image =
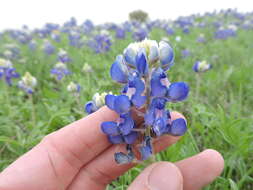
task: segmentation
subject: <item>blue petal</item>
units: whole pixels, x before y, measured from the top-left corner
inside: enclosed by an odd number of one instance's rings
[[[187,83],[183,82],[177,82],[173,83],[169,86],[168,91],[168,96],[167,94],[169,101],[175,102],[180,101],[182,101],[187,98],[189,91],[189,87]]]
[[[187,125],[185,120],[181,118],[177,119],[173,121],[172,122],[170,132],[171,135],[178,136],[182,136],[187,130]]]
[[[135,94],[142,94],[145,89],[145,85],[143,81],[138,77],[132,77],[131,79],[130,77],[129,86],[131,88],[135,88],[136,90]]]
[[[174,54],[173,50],[169,44],[163,41],[162,40],[159,44],[160,55],[160,59],[163,70],[167,70],[172,66],[174,58]]]
[[[198,70],[199,65],[199,61],[198,61],[194,64],[193,69],[195,72],[199,72],[199,68]]]
[[[136,57],[136,66],[139,73],[143,76],[143,75],[147,75],[148,73],[148,65],[145,53],[142,49],[141,51],[139,51]]]
[[[136,140],[138,136],[137,132],[134,131],[129,134],[124,136],[123,135],[125,143],[128,144],[133,144]]]
[[[124,122],[119,124],[119,128],[121,132],[123,135],[127,135],[131,132],[134,127],[134,120],[132,118],[130,113],[123,115],[121,115],[122,120],[123,118],[124,120]]]
[[[114,154],[114,157],[117,164],[127,164],[132,162],[134,158],[133,154],[128,154],[130,155],[120,152],[118,152]]]
[[[109,134],[108,139],[112,144],[120,144],[124,142],[124,140],[121,135],[114,136],[110,136]]]
[[[93,101],[90,101],[86,103],[85,107],[85,111],[89,114],[90,114],[98,110],[98,109]]]
[[[107,106],[108,107],[113,110],[114,110],[114,102],[116,98],[116,96],[115,95],[107,94],[105,97],[105,103]]]
[[[157,136],[160,136],[168,132],[168,129],[166,124],[166,120],[164,118],[160,118],[158,119],[157,119],[152,127],[153,130]]]
[[[128,79],[128,71],[126,65],[124,63],[123,57],[121,54],[119,57],[118,55],[115,61],[112,65],[110,71],[111,78],[117,82],[122,83],[127,83]]]
[[[144,118],[146,126],[147,125],[153,125],[155,118],[154,109],[151,109],[146,113]]]
[[[129,96],[124,95],[120,95],[116,97],[114,101],[114,109],[118,114],[122,114],[130,112],[129,111],[131,106],[130,101],[128,97]]]
[[[136,52],[133,48],[129,47],[127,47],[124,51],[124,55],[125,61],[129,64],[133,66],[136,66]]]
[[[101,124],[101,128],[103,132],[104,133],[108,135],[115,136],[115,135],[119,135],[119,129],[116,122],[110,121],[106,121],[108,122],[104,122]]]
[[[154,98],[153,100],[152,98],[151,106],[157,109],[161,110],[165,108],[167,100],[164,98]]]
[[[138,94],[134,94],[136,95],[133,95],[131,101],[132,99],[133,104],[138,108],[140,108],[145,104],[146,100],[146,96],[142,96]]]
[[[166,76],[164,72],[160,68],[156,70],[152,73],[151,82],[150,81],[151,86],[151,96],[160,97],[164,97],[166,95],[167,91],[167,87],[165,86],[161,83],[161,79],[166,78]]]
[[[152,40],[152,45],[150,46],[149,59],[149,60],[151,63],[158,60],[159,58],[159,51],[157,42],[154,40]]]
[[[150,137],[146,137],[148,138],[145,138],[145,145],[141,147],[140,148],[139,150],[141,154],[141,160],[146,160],[151,156],[153,151],[152,150],[151,141]]]

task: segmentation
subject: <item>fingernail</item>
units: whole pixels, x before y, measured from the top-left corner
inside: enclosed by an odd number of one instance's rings
[[[182,190],[183,188],[183,179],[179,169],[173,164],[168,162],[162,162],[152,169],[148,177],[148,185],[150,189],[151,190]]]

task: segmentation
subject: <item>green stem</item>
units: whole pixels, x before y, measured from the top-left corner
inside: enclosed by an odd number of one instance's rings
[[[201,80],[201,76],[198,72],[196,75],[196,88],[195,97],[198,102],[199,99],[200,90]]]
[[[37,126],[36,125],[36,113],[34,104],[33,99],[33,95],[31,94],[28,95],[30,101],[31,107],[31,112],[33,127]]]

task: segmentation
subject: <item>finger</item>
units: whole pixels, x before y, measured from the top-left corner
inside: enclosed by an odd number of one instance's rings
[[[134,164],[128,164],[118,165],[115,161],[113,156],[115,152],[124,152],[125,145],[116,145],[118,146],[113,146],[109,148],[81,169],[77,175],[69,188],[74,190],[79,189],[88,189],[92,187],[93,190],[97,190],[104,189],[106,185],[116,178],[121,175],[134,166]],[[175,137],[167,135],[169,136],[164,136],[159,139],[154,141],[154,149],[156,153],[175,143],[180,137]],[[181,113],[176,112],[172,112],[172,120],[180,118],[184,118]]]
[[[180,170],[183,176],[184,182],[183,187],[184,185],[184,190],[199,190],[203,187],[212,182],[215,178],[219,176],[223,170],[224,166],[224,162],[223,158],[220,153],[214,150],[208,149],[194,156],[178,162],[174,164],[180,169]]]
[[[44,185],[45,189],[62,189],[69,185],[73,178],[78,172],[80,168],[106,149],[110,146],[112,146],[108,141],[107,137],[101,132],[100,126],[103,121],[112,121],[118,118],[117,114],[104,106],[96,112],[57,131],[44,138],[40,144],[35,147],[30,151],[21,157],[1,173],[0,183],[2,184],[11,185],[12,188],[22,184],[23,189],[32,189],[40,184]],[[139,119],[135,115],[133,119]],[[30,180],[30,176],[32,176],[32,180]],[[29,169],[27,164],[27,163],[29,163]],[[32,160],[38,160],[35,162]]]
[[[106,107],[104,107],[96,112],[59,130],[59,131],[53,133],[44,138],[41,143],[28,152],[13,163],[1,173],[0,184],[6,185],[11,188],[18,187],[22,184],[22,189],[36,189],[40,184],[47,189],[59,189],[59,187],[65,188],[73,179],[83,165],[108,147],[111,146],[106,137],[100,130],[100,124],[104,121],[113,120],[117,118],[117,114]]]
[[[153,164],[146,168],[133,182],[129,187],[128,190],[183,190],[183,179],[182,174],[181,174],[179,169],[173,164],[169,162],[159,162],[154,164]]]

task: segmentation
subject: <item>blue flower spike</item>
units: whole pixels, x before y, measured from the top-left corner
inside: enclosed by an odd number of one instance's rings
[[[168,78],[166,71],[170,69],[173,65],[174,57],[174,52],[172,48],[167,42],[163,41],[159,43],[153,40],[144,39],[143,41],[132,43],[127,46],[122,55],[118,55],[110,70],[111,78],[115,81],[124,85],[120,95],[115,95],[109,94],[105,96],[104,101],[105,105],[110,109],[114,111],[118,114],[118,118],[112,121],[106,121],[101,124],[101,131],[107,136],[110,143],[115,144],[126,144],[126,152],[116,152],[114,156],[115,162],[119,164],[126,164],[140,160],[141,161],[148,160],[154,153],[152,144],[153,139],[168,134],[175,136],[182,136],[187,130],[187,125],[185,119],[177,119],[173,121],[171,119],[170,111],[166,109],[166,103],[173,103],[185,100],[188,96],[189,92],[189,86],[184,82],[175,82],[171,83]],[[143,122],[140,126],[133,118],[133,110],[137,110],[142,113],[138,116],[143,118]],[[93,112],[96,107],[90,102],[86,105],[88,112]],[[135,155],[132,149],[136,150],[141,157]]]

